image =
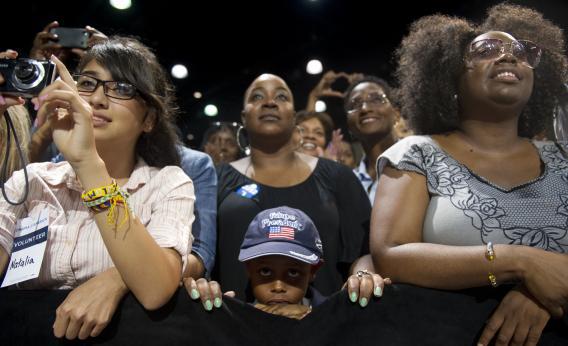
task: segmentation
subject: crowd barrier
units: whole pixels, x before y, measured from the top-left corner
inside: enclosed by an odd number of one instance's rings
[[[99,337],[79,342],[71,342],[53,337],[52,330],[56,308],[64,299],[69,291],[28,291],[0,290],[0,315],[1,320],[0,345],[94,344],[123,345],[350,345],[475,345],[486,321],[509,287],[475,289],[453,292],[420,288],[408,285],[393,285],[386,288],[383,298],[371,301],[365,309],[350,302],[344,290],[336,294],[301,321],[267,314],[237,300],[225,298],[223,307],[212,312],[205,311],[200,303],[192,301],[184,289],[180,289],[166,306],[156,311],[147,312],[130,294],[123,300],[112,321]],[[563,319],[551,320],[542,335],[540,345],[568,345],[568,317]]]

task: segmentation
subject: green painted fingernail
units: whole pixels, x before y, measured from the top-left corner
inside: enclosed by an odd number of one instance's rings
[[[382,295],[382,288],[379,286],[377,286],[374,291],[374,295],[378,297],[381,297]]]
[[[213,306],[210,300],[206,300],[205,304],[205,308],[207,311],[211,311],[213,307]]]
[[[357,300],[357,294],[356,292],[352,292],[350,295],[350,298],[351,302],[355,303]]]
[[[198,299],[200,295],[199,296],[199,292],[195,289],[192,289],[191,292],[191,298],[195,300],[196,299]]]
[[[222,300],[218,297],[214,299],[214,305],[216,308],[220,308],[222,304]]]
[[[359,302],[360,306],[363,307],[367,306],[368,302],[367,298],[361,298]]]

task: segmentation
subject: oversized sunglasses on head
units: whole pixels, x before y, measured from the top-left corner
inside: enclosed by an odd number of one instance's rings
[[[537,67],[541,57],[542,49],[532,42],[524,40],[517,40],[509,42],[504,42],[499,39],[484,39],[473,42],[469,47],[466,58],[472,62],[478,62],[497,59],[508,53],[512,55],[522,63],[533,69]]]
[[[129,83],[116,81],[104,81],[88,75],[82,75],[78,74],[73,76],[76,82],[77,90],[81,93],[93,93],[102,83],[104,94],[109,97],[119,99],[132,99],[137,93],[136,87]]]

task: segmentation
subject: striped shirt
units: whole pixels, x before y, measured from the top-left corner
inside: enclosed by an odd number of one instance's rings
[[[18,288],[31,289],[68,289],[76,287],[101,272],[114,266],[104,244],[93,216],[83,204],[81,198],[82,188],[71,166],[66,162],[55,163],[45,162],[28,165],[29,185],[29,194],[25,203],[19,206],[11,206],[0,194],[0,245],[9,254],[11,253],[15,227],[17,220],[27,217],[37,217],[42,210],[49,209],[49,227],[47,245],[39,277],[19,284]],[[160,169],[148,166],[143,160],[139,159],[127,183],[121,187],[130,193],[129,205],[159,246],[165,248],[173,248],[179,253],[184,262],[191,249],[193,238],[191,234],[191,225],[194,219],[193,211],[195,199],[193,184],[180,168],[171,166]],[[24,171],[17,171],[5,185],[6,191],[11,201],[19,200],[24,191]]]

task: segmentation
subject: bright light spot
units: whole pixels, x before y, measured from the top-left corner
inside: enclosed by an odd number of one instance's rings
[[[321,73],[323,69],[322,63],[318,60],[314,60],[316,59],[309,61],[306,68],[307,73],[315,75]]]
[[[187,77],[188,75],[188,70],[184,65],[180,64],[177,64],[173,66],[171,70],[171,73],[173,77],[179,79],[183,79]]]
[[[202,93],[198,91],[197,91],[193,93],[193,97],[197,99],[203,98],[202,97]]]
[[[218,114],[218,110],[216,106],[211,104],[207,104],[204,109],[204,113],[208,116],[212,117],[217,115]]]
[[[110,4],[115,8],[120,10],[124,10],[130,8],[132,4],[131,0],[110,0]]]
[[[315,111],[318,112],[325,112],[327,108],[326,105],[327,104],[323,101],[319,100],[315,102]]]

